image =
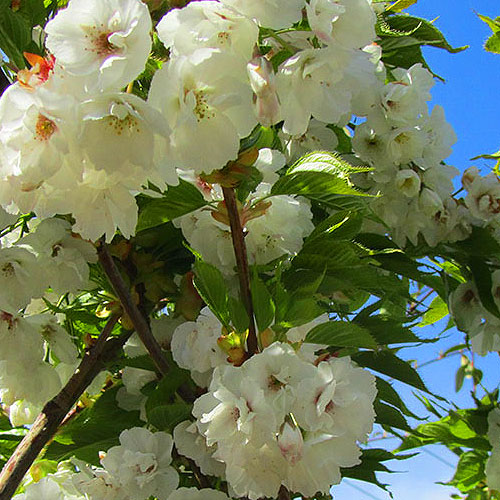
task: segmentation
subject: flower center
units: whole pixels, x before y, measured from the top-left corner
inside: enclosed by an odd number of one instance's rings
[[[94,53],[101,58],[105,58],[117,52],[118,48],[110,42],[109,37],[115,32],[109,31],[104,31],[102,24],[100,29],[95,26],[82,26],[82,28],[85,33],[85,37],[88,42],[88,46],[84,49]]]
[[[37,122],[35,126],[35,140],[42,142],[48,141],[51,137],[57,130],[57,127],[54,122],[43,115],[39,113],[38,117]]]
[[[9,263],[4,264],[1,269],[2,273],[5,278],[10,278],[14,276],[15,275],[15,271],[14,267],[12,263],[8,262]]]

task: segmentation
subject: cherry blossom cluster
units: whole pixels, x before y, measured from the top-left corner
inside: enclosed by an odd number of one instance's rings
[[[478,290],[474,283],[470,282],[460,284],[450,295],[449,300],[449,309],[458,328],[467,333],[471,341],[472,349],[480,355],[484,355],[491,351],[500,351],[500,319],[485,309],[481,302]],[[495,304],[500,308],[500,271],[495,271],[492,275],[492,287],[491,291]]]
[[[78,352],[74,343],[55,315],[48,313],[43,301],[39,300],[49,288],[58,296],[87,288],[89,284],[89,264],[97,260],[94,246],[71,232],[71,225],[63,219],[45,219],[36,225],[32,224],[30,233],[14,240],[18,232],[10,233],[8,237],[2,239],[3,246],[0,250],[0,338],[0,400],[9,407],[10,421],[15,425],[32,423],[44,403],[58,392],[73,372],[77,362]]]
[[[431,247],[443,241],[451,242],[465,238],[470,228],[467,209],[452,198],[454,189],[452,181],[459,171],[453,167],[442,164],[443,160],[451,154],[451,147],[457,139],[451,127],[445,120],[443,108],[436,106],[429,115],[427,102],[431,99],[430,90],[434,83],[431,73],[419,63],[407,70],[399,69],[392,70],[392,80],[382,88],[376,104],[369,114],[365,122],[357,126],[353,140],[353,149],[359,157],[374,167],[373,171],[360,180],[360,186],[369,189],[372,194],[381,196],[373,202],[372,207],[376,214],[389,229],[392,236],[403,247],[407,240],[416,245],[420,233]]]
[[[349,358],[331,358],[316,365],[302,359],[290,345],[276,342],[244,363],[241,367],[221,366],[215,369],[208,393],[196,400],[193,409],[199,434],[205,438],[206,446],[214,449],[213,458],[225,463],[225,477],[237,496],[247,496],[253,500],[263,497],[276,497],[282,484],[290,490],[311,496],[318,492],[327,493],[332,485],[341,481],[339,467],[349,467],[359,463],[360,451],[356,442],[367,438],[374,421],[373,401],[376,393],[374,377],[366,371],[353,365]]]

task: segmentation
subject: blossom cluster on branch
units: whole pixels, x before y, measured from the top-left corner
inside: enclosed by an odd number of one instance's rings
[[[444,163],[456,138],[440,107],[428,108],[435,77],[420,56],[399,65],[389,59],[386,41],[417,34],[389,27],[393,14],[390,3],[365,0],[201,0],[162,10],[162,2],[134,0],[71,0],[44,24],[40,54],[24,53],[28,65],[0,97],[0,285],[0,401],[12,427],[33,424],[46,403],[67,390],[97,343],[123,339],[123,350],[76,400],[44,456],[60,465],[24,481],[16,497],[25,500],[187,500],[326,495],[351,469],[369,467],[369,450],[362,447],[375,425],[406,430],[407,409],[385,375],[426,390],[416,371],[390,346],[421,341],[405,325],[421,319],[418,300],[410,304],[410,279],[429,287],[479,354],[500,350],[499,270],[481,282],[486,272],[472,261],[471,241],[478,233],[485,241],[486,271],[498,261],[492,256],[499,247],[500,182],[495,174],[484,176],[473,166],[462,177],[463,198],[454,195],[458,170]],[[102,420],[108,410],[117,419],[110,435],[85,444],[79,430]],[[494,409],[490,414],[491,453],[485,469],[492,489],[499,488]],[[443,272],[422,272],[423,258]],[[375,477],[381,454],[366,477]],[[9,482],[9,463],[3,473]]]

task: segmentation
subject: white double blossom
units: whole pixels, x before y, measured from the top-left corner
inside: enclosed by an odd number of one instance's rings
[[[135,79],[144,69],[152,44],[150,34],[152,23],[147,6],[141,0],[108,0],[104,2],[97,0],[70,0],[67,8],[59,12],[57,16],[46,25],[45,30],[47,34],[46,45],[49,50],[69,74],[87,78],[91,87],[96,86],[100,89],[119,89]]]
[[[208,393],[195,401],[193,411],[200,434],[205,435],[207,446],[217,446],[213,457],[226,463],[226,477],[230,485],[238,496],[247,496],[253,500],[264,496],[275,497],[281,485],[311,497],[318,492],[327,493],[331,485],[340,481],[339,468],[358,464],[360,452],[356,441],[366,439],[374,421],[373,401],[376,393],[374,377],[367,372],[354,366],[348,358],[332,359],[320,362],[317,366],[300,358],[289,345],[274,343],[259,354],[255,355],[240,367],[222,366],[216,368]]]
[[[161,500],[166,500],[171,492],[176,489],[179,479],[177,472],[171,465],[172,458],[171,454],[173,443],[172,436],[163,432],[153,433],[144,428],[137,427],[123,431],[120,435],[120,445],[111,448],[101,460],[103,466],[125,492],[129,500],[142,500],[154,496]]]

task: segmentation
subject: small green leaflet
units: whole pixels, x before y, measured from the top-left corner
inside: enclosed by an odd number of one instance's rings
[[[138,198],[140,208],[137,229],[139,231],[157,226],[164,223],[203,207],[207,204],[200,191],[193,185],[181,179],[177,186],[170,186],[164,196],[160,198],[149,198],[144,196]]]
[[[375,349],[377,345],[376,341],[370,334],[368,330],[355,324],[344,321],[335,321],[331,320],[316,326],[307,334],[306,342],[321,344],[325,344],[329,346],[342,347],[353,347]]]

